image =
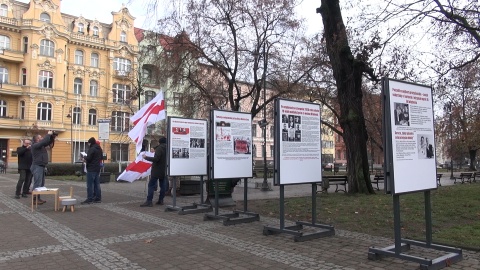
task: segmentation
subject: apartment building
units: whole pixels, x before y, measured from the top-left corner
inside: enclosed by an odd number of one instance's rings
[[[10,0],[0,0],[0,150],[2,159],[12,165],[17,163],[15,150],[24,138],[30,138],[36,133],[46,133],[49,129],[59,133],[53,149],[49,149],[51,162],[69,162],[77,160],[80,152],[85,150],[86,142],[91,136],[99,138],[98,120],[110,121],[109,139],[101,142],[108,161],[131,160],[134,153],[134,148],[127,136],[130,114],[138,109],[137,105],[131,104],[132,84],[136,77],[138,66],[138,42],[134,34],[134,18],[124,6],[117,12],[112,12],[112,22],[106,23],[93,19],[69,15],[61,13],[61,0],[31,0],[28,4]]]

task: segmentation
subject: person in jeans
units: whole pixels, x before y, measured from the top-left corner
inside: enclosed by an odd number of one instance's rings
[[[87,175],[87,199],[81,204],[101,203],[101,194],[100,181],[99,177],[101,169],[101,165],[103,154],[102,150],[96,142],[95,138],[91,137],[88,141],[89,147],[87,154],[84,158],[86,163]],[[95,190],[95,196],[93,195]]]
[[[19,179],[17,183],[16,189],[15,198],[20,199],[20,193],[22,197],[28,197],[27,195],[29,192],[29,188],[31,184],[32,174],[30,170],[32,164],[31,141],[27,139],[23,141],[23,145],[17,148],[18,161],[18,165]],[[21,193],[23,187],[23,192]]]
[[[51,137],[54,131],[48,131],[48,133],[44,138],[42,135],[38,134],[33,137],[33,143],[31,147],[32,159],[32,164],[30,169],[33,176],[34,181],[32,189],[34,190],[38,187],[43,187],[45,184],[45,168],[48,163],[49,158],[48,153],[46,149],[51,143]],[[41,199],[38,194],[34,200],[37,200],[37,204],[42,204],[47,202]]]
[[[147,198],[146,202],[139,206],[143,207],[153,207],[152,201],[154,192],[157,187],[157,183],[161,184],[160,185],[159,199],[156,204],[159,205],[163,205],[164,201],[165,193],[168,188],[168,182],[166,178],[166,138],[162,136],[159,140],[159,145],[155,149],[155,153],[153,157],[149,157],[144,154],[143,157],[144,159],[152,162],[151,175],[150,179],[148,183],[148,191]]]

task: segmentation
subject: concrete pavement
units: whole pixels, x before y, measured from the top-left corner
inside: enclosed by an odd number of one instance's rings
[[[262,217],[256,222],[223,227],[220,221],[203,221],[204,214],[178,215],[174,212],[164,212],[164,206],[145,208],[138,207],[146,198],[146,186],[144,181],[129,183],[112,183],[102,184],[103,203],[76,206],[76,212],[54,212],[52,196],[41,197],[48,202],[31,213],[30,198],[14,199],[14,192],[18,174],[0,174],[0,269],[186,269],[419,269],[419,264],[393,258],[371,261],[366,258],[369,246],[385,246],[393,244],[393,240],[336,229],[336,236],[302,242],[294,242],[292,236],[284,234],[265,236],[261,233],[265,225],[278,224],[279,220]],[[47,179],[46,186],[52,188],[60,188],[62,194],[67,194],[70,186],[74,186],[74,196],[79,202],[84,200],[86,194],[85,183],[56,181]],[[449,269],[480,269],[479,252],[464,251],[464,260],[453,265]],[[278,198],[278,186],[268,193],[252,187],[248,189],[248,199]],[[285,187],[285,196],[305,196],[311,192],[311,185]],[[178,204],[198,202],[199,196],[178,197]],[[243,187],[237,185],[233,195],[234,199],[243,200]],[[420,253],[437,257],[439,253],[418,249]],[[172,203],[170,196],[166,203]]]

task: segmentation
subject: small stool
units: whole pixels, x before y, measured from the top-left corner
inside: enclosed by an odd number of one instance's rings
[[[77,199],[71,198],[73,199],[65,199],[61,200],[61,204],[63,207],[63,211],[61,212],[65,212],[65,211],[69,205],[70,207],[71,212],[74,212],[74,206],[77,202]]]

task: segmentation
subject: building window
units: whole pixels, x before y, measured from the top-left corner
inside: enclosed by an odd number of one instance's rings
[[[273,159],[274,155],[274,145],[270,145],[270,157],[272,157]]]
[[[90,109],[89,112],[88,125],[92,126],[96,126],[97,124],[97,113],[95,109]]]
[[[52,106],[50,103],[44,102],[40,102],[37,106],[37,120],[46,121],[51,121],[52,119]]]
[[[0,16],[6,17],[8,13],[8,6],[5,4],[1,4],[0,7]]]
[[[120,41],[123,42],[127,42],[127,38],[126,33],[125,31],[122,31],[120,35]]]
[[[0,117],[6,117],[7,115],[7,104],[5,100],[0,100]]]
[[[46,39],[42,39],[40,43],[40,55],[45,56],[54,57],[54,54],[55,46],[54,42]]]
[[[75,124],[79,125],[81,122],[81,108],[79,107],[74,107],[73,110],[73,116],[72,123]]]
[[[50,22],[51,18],[50,20],[50,16],[46,13],[42,13],[40,16],[40,20],[46,22]]]
[[[78,29],[78,33],[79,33],[83,34],[84,32],[84,24],[83,23],[79,23],[77,27]]]
[[[81,95],[82,93],[82,87],[83,83],[82,79],[78,78],[75,78],[74,83],[74,94]]]
[[[274,127],[272,124],[269,129],[270,129],[270,138],[274,138]]]
[[[181,93],[175,92],[173,94],[173,106],[176,107],[181,106],[182,104],[182,97]]]
[[[91,61],[90,63],[91,67],[97,67],[98,69],[99,65],[99,55],[96,53],[92,53],[91,56]]]
[[[94,80],[91,80],[90,83],[90,96],[93,97],[97,97],[98,95],[98,82]]]
[[[121,71],[129,72],[131,69],[131,61],[127,59],[116,57],[118,58],[114,58],[114,70]]]
[[[39,80],[38,87],[43,88],[53,88],[53,76],[52,72],[48,71],[41,70],[39,73]]]
[[[129,144],[125,144],[113,143],[111,145],[111,155],[110,153],[111,158],[111,162],[127,161],[129,160],[128,153],[129,155],[128,147],[129,149]]]
[[[128,131],[130,114],[126,112],[117,111],[113,111],[112,113],[111,122],[111,131],[121,132],[126,131]]]
[[[153,91],[145,91],[145,95],[144,93],[145,99],[145,104],[146,104],[152,100],[156,95],[157,94]]]
[[[145,65],[144,65],[142,69],[142,73],[143,81],[146,83],[151,83],[153,78],[152,69],[149,67]]]
[[[252,137],[256,137],[257,135],[257,133],[256,124],[252,124]]]
[[[20,107],[19,118],[21,119],[25,119],[25,114],[26,110],[25,101],[21,100],[23,101],[20,101],[20,104],[19,109]]]
[[[21,69],[22,74],[21,75],[21,79],[22,85],[26,85],[27,83],[27,70],[24,68]]]
[[[9,49],[10,47],[10,38],[6,36],[0,35],[0,49]]]
[[[93,36],[98,37],[99,35],[99,28],[96,26],[94,26],[92,32],[93,32]]]
[[[130,86],[121,84],[114,84],[113,87],[113,102],[116,103],[120,103],[124,104],[130,100],[130,95],[131,89],[130,91]]]
[[[75,52],[75,56],[74,63],[78,65],[83,65],[83,59],[84,55],[83,51],[79,50],[76,50]]]
[[[8,83],[8,70],[6,68],[2,67],[0,67],[0,83],[5,84],[3,83]]]
[[[28,47],[29,41],[28,37],[23,37],[23,52],[26,53],[28,52]]]
[[[252,146],[252,155],[253,157],[257,157],[256,145],[254,143]]]

